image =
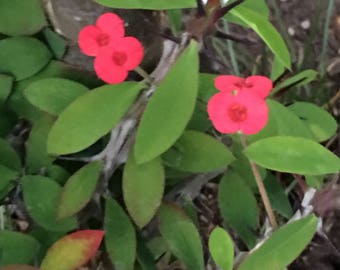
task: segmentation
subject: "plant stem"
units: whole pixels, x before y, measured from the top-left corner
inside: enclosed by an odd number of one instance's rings
[[[327,50],[328,39],[329,33],[329,29],[330,21],[332,13],[334,6],[335,5],[334,0],[329,0],[328,5],[326,16],[326,18],[324,28],[324,33],[323,37],[321,54],[320,65],[320,72],[322,77],[325,75],[326,71]]]
[[[153,82],[153,78],[151,77],[150,76],[146,71],[139,66],[137,67],[136,67],[134,71],[140,75],[142,77],[148,82],[151,83]]]
[[[274,230],[278,227],[278,226],[269,198],[263,183],[263,181],[256,164],[250,160],[249,160],[253,174],[257,184],[263,203],[270,223]],[[247,146],[246,138],[244,134],[240,135],[241,142],[244,148],[248,147]]]
[[[308,187],[305,181],[301,176],[301,175],[296,174],[292,174],[295,180],[296,180],[302,191],[304,194],[308,189]]]

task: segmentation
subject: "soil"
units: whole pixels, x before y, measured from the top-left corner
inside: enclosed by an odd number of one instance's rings
[[[271,7],[273,20],[277,27],[284,36],[289,39],[288,45],[296,54],[293,60],[295,71],[298,67],[319,69],[320,58],[324,29],[325,17],[328,1],[318,0],[276,0],[280,13],[281,22],[278,21],[273,4],[275,0],[267,0]],[[303,253],[288,269],[292,270],[307,270],[311,269],[326,270],[340,270],[340,205],[331,202],[340,201],[340,188],[335,184],[340,184],[340,178],[333,180],[331,187],[327,185],[316,198],[314,204],[323,220],[323,232],[316,235],[313,241]],[[82,55],[79,51],[77,45],[77,34],[84,25],[93,24],[96,18],[107,9],[94,3],[90,0],[46,0],[47,11],[53,27],[69,41],[70,46],[64,60],[72,64],[77,65],[84,69],[92,70],[91,59]],[[149,11],[114,11],[120,13],[129,24],[127,31],[132,35],[137,35],[142,41],[147,50],[147,60],[143,63],[147,68],[152,69],[153,64],[157,62],[161,51],[161,37],[154,33],[162,31],[162,14]],[[336,98],[340,90],[340,0],[336,0],[336,5],[333,10],[333,14],[329,30],[326,75],[322,79],[327,91],[326,96],[327,101],[331,101],[329,109],[336,117],[340,117],[340,98]],[[205,245],[210,231],[217,225],[222,225],[223,221],[219,213],[217,201],[217,184],[209,183],[202,188],[201,193],[194,202],[198,210],[200,229]],[[263,45],[252,31],[246,31],[238,27],[231,27],[231,33],[238,36],[242,36],[256,41],[252,44],[243,44],[243,49],[251,53],[254,60],[263,53]],[[340,138],[339,133],[330,144],[331,150],[340,155]],[[293,204],[298,206],[300,203],[295,196]],[[218,67],[215,71],[220,71]]]

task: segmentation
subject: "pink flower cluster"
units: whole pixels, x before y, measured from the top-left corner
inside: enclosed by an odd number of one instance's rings
[[[249,135],[257,133],[264,128],[268,120],[268,115],[269,111],[265,99],[273,88],[272,81],[266,77],[262,76],[251,76],[245,79],[235,76],[227,75],[223,75],[215,78],[215,86],[220,92],[214,95],[208,102],[208,114],[214,126],[219,132],[229,134],[239,132]]]
[[[107,83],[112,84],[116,84],[125,80],[129,71],[134,69],[142,62],[144,51],[142,44],[134,37],[125,36],[124,21],[117,15],[113,13],[105,13],[98,18],[95,25],[89,25],[85,27],[80,31],[78,39],[80,49],[86,55],[95,57],[94,64],[95,71],[98,77]]]

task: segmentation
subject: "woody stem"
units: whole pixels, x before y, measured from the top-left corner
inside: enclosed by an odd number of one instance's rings
[[[252,171],[258,187],[268,218],[271,225],[275,230],[278,226],[272,207],[268,197],[268,195],[264,186],[263,181],[256,164],[250,160],[249,160]],[[244,134],[240,135],[241,142],[244,148],[248,147],[247,146],[246,138]]]

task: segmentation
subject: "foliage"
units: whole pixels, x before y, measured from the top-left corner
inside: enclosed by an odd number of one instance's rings
[[[242,1],[227,14],[228,5],[222,7],[218,1],[212,0],[195,11],[197,0],[133,0],[129,1],[95,0],[100,4],[110,7],[126,9],[152,9],[168,17],[173,36],[164,47],[165,53],[150,75],[138,67],[146,50],[135,37],[125,37],[124,21],[114,13],[106,13],[93,25],[85,26],[79,39],[81,50],[94,58],[95,71],[107,84],[61,61],[67,45],[59,35],[46,26],[47,19],[38,0],[0,0],[0,266],[6,269],[73,270],[91,261],[97,265],[104,261],[119,270],[158,269],[179,262],[189,270],[203,270],[212,260],[223,270],[283,269],[299,256],[316,232],[317,217],[312,214],[292,221],[293,208],[285,190],[292,176],[318,187],[328,176],[340,172],[340,160],[328,147],[327,141],[336,134],[337,122],[329,112],[311,102],[294,100],[287,106],[281,97],[287,89],[305,86],[318,78],[315,70],[306,69],[275,85],[264,75],[277,79],[285,69],[293,69],[291,56],[283,38],[269,20],[269,9],[264,1]],[[241,77],[200,72],[202,54],[206,53],[204,44],[218,32],[215,24],[218,19],[252,29],[264,42],[271,52],[272,70],[258,76]],[[207,247],[201,240],[199,224],[193,202],[202,185],[202,180],[218,183],[218,203],[224,223],[211,231]],[[251,252],[237,268],[234,257],[240,248]],[[140,81],[123,81],[134,68],[144,78]],[[182,25],[182,8],[191,21]],[[273,232],[262,240],[268,226]],[[203,250],[209,251],[209,261],[204,259]],[[234,235],[246,245],[237,246]],[[18,218],[28,225],[22,229]],[[213,50],[214,59],[219,58],[218,52]],[[261,217],[269,218],[269,226]],[[233,237],[228,234],[231,228],[234,232]]]

